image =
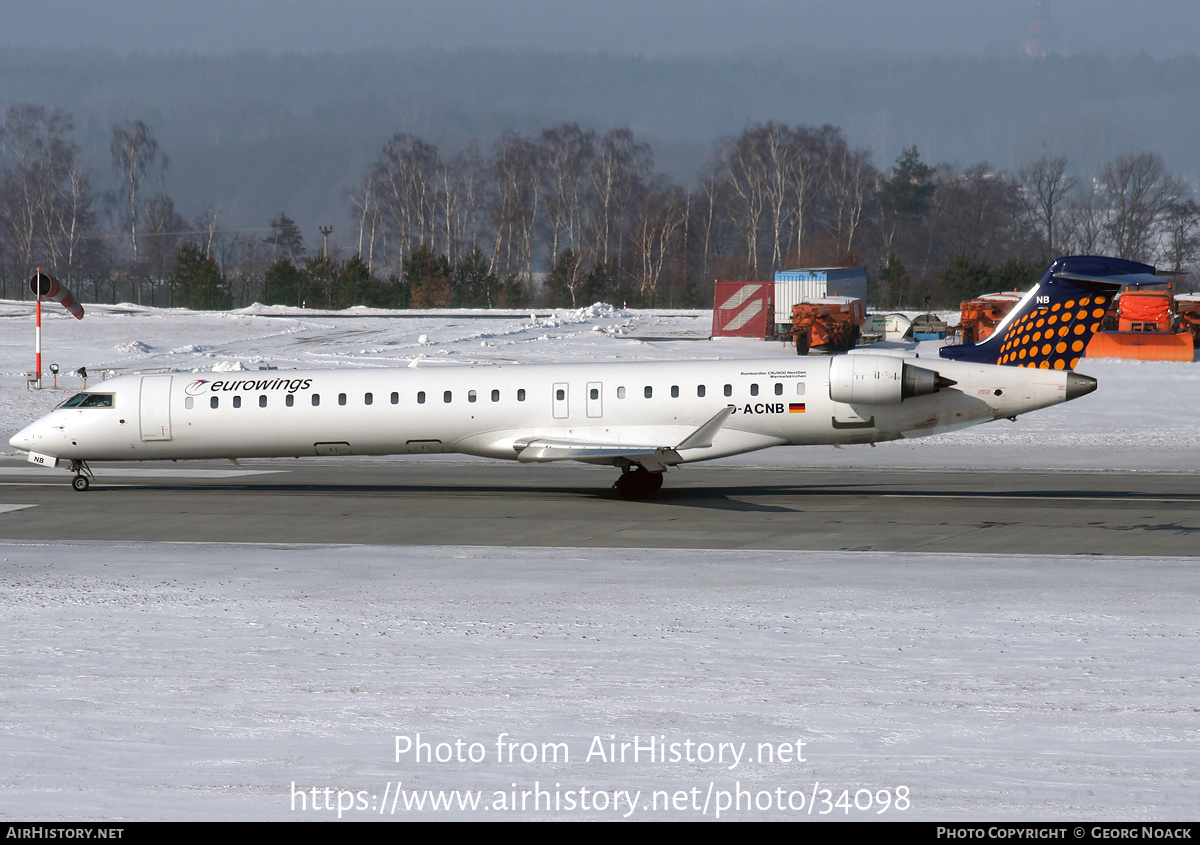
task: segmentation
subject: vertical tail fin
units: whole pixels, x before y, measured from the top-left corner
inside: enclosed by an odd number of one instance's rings
[[[1116,291],[1121,287],[1164,283],[1152,266],[1122,259],[1094,256],[1067,256],[1055,261],[988,338],[981,343],[942,347],[941,357],[968,362],[1052,369],[1074,369],[1093,334],[1100,329],[1102,319]]]

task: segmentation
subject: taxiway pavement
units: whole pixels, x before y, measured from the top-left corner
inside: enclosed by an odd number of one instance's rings
[[[0,538],[17,539],[417,545],[479,545],[635,548],[899,551],[989,554],[1195,555],[1200,541],[1200,474],[1142,472],[898,470],[692,466],[673,470],[655,499],[639,502],[621,501],[611,489],[615,470],[578,465],[526,466],[495,462],[428,459],[260,461],[98,465],[91,491],[73,492],[68,472],[47,470],[13,458],[0,461]]]

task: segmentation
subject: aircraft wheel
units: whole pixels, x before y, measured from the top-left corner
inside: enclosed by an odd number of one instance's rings
[[[82,492],[87,491],[90,485],[90,481],[85,475],[77,475],[72,481],[72,486],[75,491]]]
[[[658,491],[662,486],[664,478],[664,473],[658,472],[660,473],[650,473],[649,486],[648,495],[652,495]]]
[[[621,498],[628,500],[639,500],[647,498],[661,488],[663,481],[663,473],[651,473],[643,468],[638,468],[622,474],[617,480],[614,486]]]

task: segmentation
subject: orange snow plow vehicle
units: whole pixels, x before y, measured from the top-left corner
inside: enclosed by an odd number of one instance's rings
[[[1115,298],[1112,308],[1104,318],[1105,330],[1095,333],[1085,350],[1085,357],[1144,360],[1193,361],[1196,336],[1200,331],[1200,302],[1187,302],[1188,317],[1181,317],[1177,302],[1170,290],[1127,290]]]
[[[792,306],[792,329],[780,336],[794,342],[798,355],[805,355],[812,351],[827,353],[848,351],[858,343],[865,320],[865,308],[862,300],[855,297],[831,296],[806,301]]]
[[[1195,344],[1200,345],[1200,294],[1177,294],[1174,299],[1181,329],[1189,330]]]
[[[959,328],[962,344],[982,342],[994,333],[996,327],[1017,304],[1023,295],[1017,291],[1000,293],[986,294],[960,304],[960,324]]]

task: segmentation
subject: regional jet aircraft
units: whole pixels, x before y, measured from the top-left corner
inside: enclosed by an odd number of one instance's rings
[[[1033,411],[1085,395],[1097,388],[1095,379],[1072,372],[1118,287],[1162,283],[1151,266],[1109,258],[1076,256],[1057,259],[990,338],[981,343],[942,348],[940,358],[897,357],[878,353],[745,360],[293,371],[121,376],[76,395],[11,438],[10,443],[42,466],[68,465],[76,491],[88,490],[93,475],[88,463],[105,461],[455,453],[532,463],[569,460],[614,466],[621,472],[614,486],[622,498],[641,499],[656,493],[669,467],[784,445],[871,443],[936,434]]]

